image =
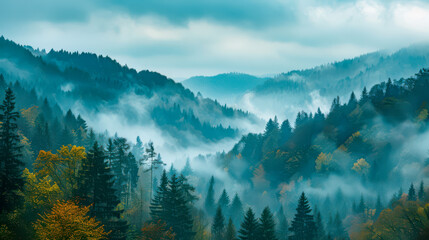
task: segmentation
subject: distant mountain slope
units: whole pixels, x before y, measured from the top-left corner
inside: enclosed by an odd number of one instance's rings
[[[240,108],[268,117],[272,117],[277,114],[284,118],[295,118],[297,112],[303,109],[307,111],[316,111],[318,106],[321,106],[325,112],[328,110],[331,102],[334,97],[339,96],[342,98],[348,97],[351,91],[360,92],[365,86],[368,87],[381,82],[389,78],[395,79],[406,78],[411,76],[422,68],[429,67],[429,45],[420,44],[411,46],[390,54],[382,51],[363,55],[358,57],[320,66],[305,70],[297,70],[284,73],[266,81],[262,84],[256,87],[244,95],[238,105]]]
[[[239,122],[246,122],[250,124],[258,124],[259,120],[254,116],[242,111],[223,106],[211,99],[198,97],[178,83],[158,73],[145,70],[138,72],[134,69],[123,66],[111,58],[89,53],[71,53],[64,51],[52,51],[40,55],[36,50],[28,51],[29,47],[24,47],[2,37],[0,37],[0,71],[8,82],[19,80],[22,85],[27,88],[35,88],[38,93],[48,96],[59,103],[64,110],[70,108],[95,124],[111,124],[113,129],[119,129],[124,126],[134,127],[135,131],[131,129],[126,130],[135,134],[137,130],[151,132],[155,127],[157,132],[152,138],[159,138],[168,136],[164,142],[186,146],[191,145],[199,141],[214,142],[227,138],[233,138],[238,136],[243,125]],[[107,118],[109,121],[100,121]],[[140,128],[145,126],[150,128]]]
[[[236,102],[238,98],[242,95],[247,91],[252,89],[261,84],[269,78],[261,78],[246,74],[240,73],[226,73],[213,76],[195,76],[183,81],[182,84],[186,87],[190,89],[195,92],[200,92],[203,96],[215,99],[230,104]]]

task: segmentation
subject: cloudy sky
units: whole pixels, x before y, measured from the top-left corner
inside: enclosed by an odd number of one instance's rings
[[[259,75],[273,74],[295,69],[300,69],[355,56],[365,53],[382,49],[394,50],[414,43],[429,42],[429,1],[364,0],[360,1],[346,0],[159,0],[77,0],[70,1],[46,0],[0,0],[0,34],[21,44],[48,49],[65,49],[71,51],[87,51],[110,56],[138,70],[147,69],[157,71],[176,79],[181,79],[195,75],[210,75],[226,72],[242,72]]]

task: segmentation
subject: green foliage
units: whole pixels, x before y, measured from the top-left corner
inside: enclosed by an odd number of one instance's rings
[[[11,89],[7,88],[5,93],[5,97],[0,107],[0,184],[0,214],[11,212],[22,203],[22,197],[18,192],[23,189],[24,182],[22,175],[22,168],[24,164],[21,159],[22,154],[21,151],[22,147],[20,144],[20,139],[18,133],[18,128],[17,121],[19,117],[19,113],[15,109],[15,97]]]
[[[240,240],[259,240],[258,235],[258,231],[259,225],[257,219],[256,219],[252,209],[250,208],[249,208],[244,218],[244,221],[242,222],[240,230],[238,231]]]
[[[310,214],[312,210],[311,211],[310,205],[303,191],[300,197],[298,203],[296,210],[297,211],[289,229],[292,234],[289,239],[296,240],[310,240],[315,239],[316,229],[315,223],[312,215]]]

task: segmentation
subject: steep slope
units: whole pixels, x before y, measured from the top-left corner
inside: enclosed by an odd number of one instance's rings
[[[258,118],[242,111],[223,106],[217,102],[207,98],[198,97],[180,84],[158,73],[145,70],[139,72],[126,66],[122,66],[113,59],[89,53],[72,53],[52,50],[48,53],[32,51],[2,37],[0,37],[0,71],[8,82],[18,80],[27,88],[35,88],[38,93],[48,96],[60,104],[64,111],[70,108],[75,112],[83,115],[92,125],[103,125],[103,119],[109,119],[113,127],[99,126],[100,130],[107,128],[114,131],[119,131],[121,127],[128,126],[139,130],[125,129],[135,135],[137,131],[146,131],[154,138],[170,136],[174,140],[170,143],[185,146],[192,145],[199,141],[215,142],[223,139],[236,137],[243,128],[238,122],[242,121],[251,124],[258,124]],[[172,140],[168,138],[163,142]]]

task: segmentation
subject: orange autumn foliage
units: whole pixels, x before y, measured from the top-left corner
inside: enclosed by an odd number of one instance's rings
[[[92,240],[106,239],[108,234],[104,230],[103,226],[93,218],[92,218],[87,215],[89,211],[89,207],[80,207],[71,201],[64,202],[58,201],[49,213],[43,215],[34,225],[34,226],[38,239],[49,240],[79,240],[83,239]]]

